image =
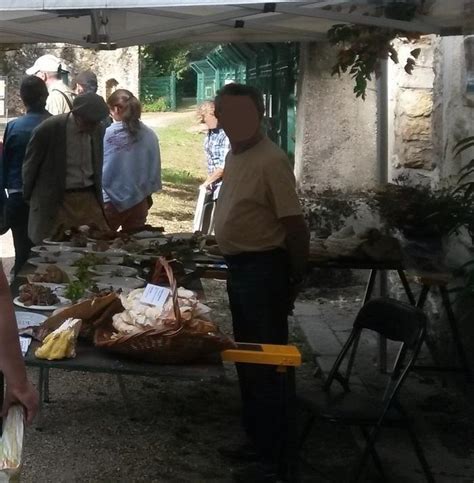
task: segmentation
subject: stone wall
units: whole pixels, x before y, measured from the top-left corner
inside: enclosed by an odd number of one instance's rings
[[[473,37],[458,37],[445,37],[440,40],[436,51],[435,62],[436,77],[434,84],[434,111],[433,115],[434,145],[439,168],[439,175],[442,180],[448,180],[452,177],[456,177],[460,170],[468,161],[474,157],[474,150],[467,151],[461,156],[454,158],[453,149],[457,142],[465,137],[474,135],[474,103],[469,84],[474,75],[474,60]]]
[[[25,70],[33,64],[36,58],[47,53],[53,54],[67,61],[76,73],[82,70],[91,70],[95,72],[98,78],[98,93],[106,98],[116,87],[125,87],[138,96],[139,90],[139,68],[138,47],[132,47],[110,51],[99,51],[63,44],[38,44],[34,45],[25,45],[20,48],[4,52],[0,63],[1,75],[7,75],[7,96],[8,116],[12,117],[21,114],[24,109],[18,94],[18,89],[22,78],[26,75]]]
[[[299,188],[302,193],[309,190],[320,192],[329,189],[360,190],[375,186],[377,177],[376,162],[376,102],[373,86],[369,88],[366,100],[356,99],[353,93],[353,81],[347,74],[339,78],[331,75],[331,70],[335,60],[336,51],[326,43],[316,43],[302,44],[300,52],[300,66],[296,134],[295,171]]]
[[[435,37],[426,37],[415,44],[401,41],[395,42],[395,47],[399,54],[400,64],[389,63],[388,75],[389,79],[389,158],[391,162],[389,169],[391,179],[395,179],[402,175],[416,184],[420,182],[430,183],[437,177],[435,170],[438,163],[434,156],[432,120],[433,108],[434,54],[437,44]],[[412,75],[407,74],[403,68],[410,51],[420,47],[421,52],[417,60],[417,64]]]
[[[439,37],[431,36],[423,39],[417,44],[397,42],[397,48],[401,61],[399,65],[392,64],[389,71],[391,118],[392,126],[390,133],[392,180],[401,174],[410,181],[416,183],[428,183],[434,186],[453,183],[460,169],[473,157],[474,152],[467,152],[457,158],[453,158],[453,148],[459,140],[474,133],[474,37]],[[405,74],[402,62],[410,51],[417,47],[421,47],[421,53],[412,75]]]

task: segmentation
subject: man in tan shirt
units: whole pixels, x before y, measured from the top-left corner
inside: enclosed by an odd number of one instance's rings
[[[216,239],[229,267],[228,290],[235,339],[239,342],[278,344],[288,344],[288,315],[292,308],[296,286],[301,282],[305,271],[309,247],[309,234],[295,189],[295,180],[288,158],[284,152],[262,133],[260,126],[264,111],[263,98],[257,90],[249,86],[228,83],[218,94],[215,101],[216,116],[230,140],[232,149],[227,156],[223,182],[217,204],[215,222]],[[258,472],[262,481],[278,481],[287,469],[281,463],[285,461],[285,389],[274,368],[247,364],[237,364],[242,399],[243,425],[249,441],[238,448],[221,448],[221,453],[226,457],[260,461]],[[242,479],[252,478],[244,472]]]

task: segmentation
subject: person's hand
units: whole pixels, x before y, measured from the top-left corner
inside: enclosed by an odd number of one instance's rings
[[[295,307],[295,302],[300,292],[304,286],[305,279],[304,276],[293,276],[290,277],[289,290],[289,296],[288,303],[289,301],[288,311],[288,315],[292,315]]]
[[[8,410],[13,404],[18,403],[24,407],[25,411],[25,417],[27,424],[31,424],[39,409],[39,395],[34,385],[28,380],[20,384],[7,384],[2,410],[2,417],[6,417]]]

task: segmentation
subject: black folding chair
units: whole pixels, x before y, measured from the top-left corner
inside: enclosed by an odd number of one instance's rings
[[[322,393],[322,400],[308,399],[301,399],[304,408],[310,411],[310,418],[302,433],[300,443],[303,444],[316,417],[320,417],[331,422],[360,427],[366,442],[365,447],[349,481],[361,481],[370,455],[385,482],[387,479],[375,446],[378,437],[382,427],[399,427],[407,430],[411,441],[426,478],[430,482],[435,482],[419,441],[415,433],[412,420],[399,402],[399,392],[416,359],[425,335],[427,319],[425,314],[419,309],[413,306],[393,299],[381,298],[373,299],[363,306],[357,316],[351,333],[336,361],[329,377],[340,382],[344,390],[335,394],[331,391]],[[378,398],[350,392],[349,381],[340,375],[341,365],[354,348],[365,329],[369,329],[390,340],[401,343],[392,371],[386,376],[387,380],[383,396]]]

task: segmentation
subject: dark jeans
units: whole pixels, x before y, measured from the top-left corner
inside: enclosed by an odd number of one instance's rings
[[[269,252],[247,253],[226,258],[229,267],[228,292],[233,322],[234,337],[237,342],[247,342],[273,344],[288,344],[289,281],[288,258],[285,250],[273,250]],[[236,364],[239,379],[242,401],[242,419],[244,428],[247,434],[254,443],[264,459],[276,463],[281,456],[286,434],[286,386],[284,378],[276,371],[276,367],[252,364]]]
[[[28,225],[29,207],[24,201],[21,193],[14,193],[9,195],[7,202],[7,219],[12,232],[15,250],[15,256],[14,273],[16,276],[29,257],[30,251],[33,244],[28,237]]]

